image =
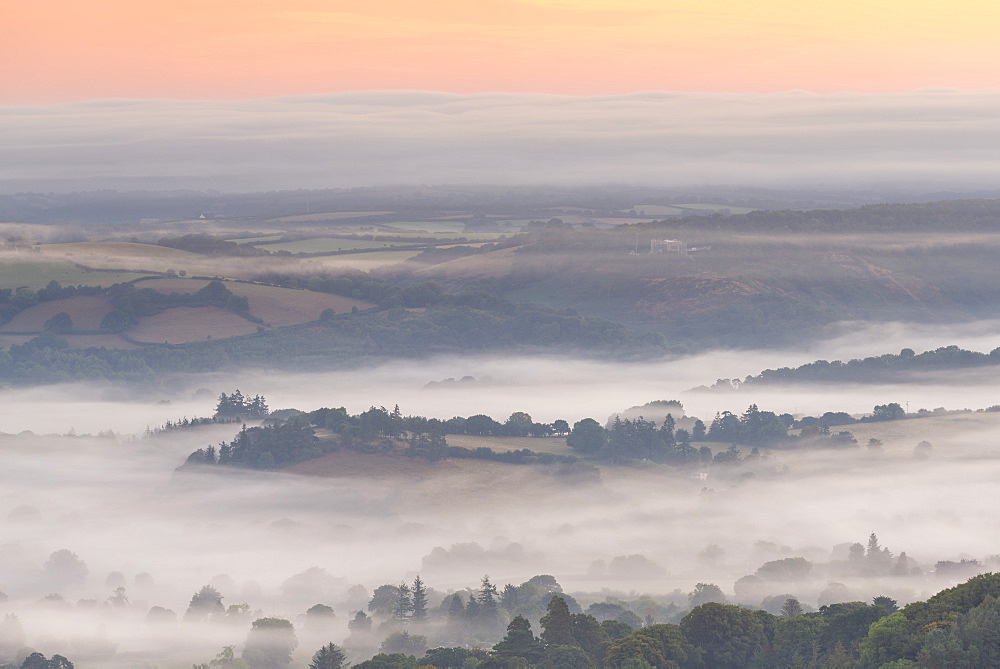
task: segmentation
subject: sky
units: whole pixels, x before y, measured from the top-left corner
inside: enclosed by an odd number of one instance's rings
[[[55,0],[22,2],[0,2],[0,105],[27,105],[112,98],[243,99],[367,90],[428,90],[457,93],[508,92],[594,96],[656,90],[761,93],[798,89],[816,92],[897,92],[930,87],[969,89],[996,88],[1000,82],[999,4],[985,0],[819,0],[808,2],[781,0],[406,0]]]
[[[0,193],[108,188],[213,188],[226,191],[439,183],[713,185],[874,187],[971,192],[993,187],[1000,163],[1000,39],[1000,3],[963,0],[798,1],[772,0],[273,0],[47,0],[33,3],[0,0],[0,189]]]

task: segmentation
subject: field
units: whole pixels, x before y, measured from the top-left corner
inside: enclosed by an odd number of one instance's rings
[[[366,309],[376,306],[371,303],[346,297],[310,291],[234,282],[227,282],[226,286],[236,295],[247,297],[251,314],[263,320],[270,326],[293,325],[316,320],[324,309],[333,309],[337,314],[349,312],[356,306],[360,310]],[[147,287],[162,292],[192,293],[207,285],[208,281],[176,278],[174,279],[151,279],[138,282],[137,287]]]
[[[682,216],[689,215],[695,210],[710,212],[724,210],[731,214],[744,214],[755,210],[751,208],[721,204],[703,203],[685,203],[675,205],[637,204],[630,210],[641,216]]]
[[[271,235],[269,236],[263,236],[243,238],[232,238],[225,240],[237,243],[247,243],[252,244],[256,242],[261,242],[276,241],[282,238],[283,235]]]
[[[555,479],[547,477],[532,466],[514,465],[477,459],[458,459],[450,458],[435,462],[399,455],[383,455],[369,454],[343,449],[318,458],[286,467],[281,471],[301,475],[340,479],[337,485],[356,486],[361,490],[369,490],[374,486],[394,494],[400,503],[451,510],[459,499],[464,508],[490,509],[510,501],[511,491],[531,491],[531,500],[536,501],[542,497],[565,490],[554,485]]]
[[[46,244],[38,247],[42,254],[51,257],[59,257],[97,269],[137,269],[161,272],[170,269],[179,270],[183,269],[192,270],[201,267],[211,267],[211,262],[205,256],[176,249],[154,245],[125,242],[83,242],[75,243]]]
[[[630,210],[641,216],[681,216],[685,214],[685,211],[677,207],[663,205],[647,204],[637,204]]]
[[[400,263],[416,255],[421,251],[415,250],[407,251],[381,251],[365,253],[324,256],[309,259],[309,263],[313,264],[319,271],[335,271],[350,270],[369,271],[383,267]],[[309,266],[305,263],[304,268]]]
[[[259,247],[272,252],[283,251],[294,253],[328,253],[342,251],[389,248],[408,244],[408,242],[355,239],[320,237],[273,244],[263,244]]]
[[[988,441],[984,442],[982,438],[983,433],[988,430],[995,432],[1000,426],[1000,412],[971,412],[947,414],[895,421],[863,423],[830,427],[831,432],[850,431],[863,449],[871,437],[883,442],[884,454],[906,457],[912,457],[915,446],[922,441],[929,441],[934,448],[934,457],[946,456],[953,446],[962,446],[962,451],[966,452],[973,446],[985,453],[995,453],[995,446]]]
[[[385,223],[378,226],[381,228],[391,228],[395,230],[412,232],[443,233],[453,235],[460,234],[465,227],[464,221],[401,221],[399,222]]]
[[[456,446],[471,449],[482,447],[487,447],[497,452],[504,452],[525,449],[537,452],[567,455],[574,452],[567,446],[565,437],[545,437],[541,438],[523,437],[503,437],[464,435],[446,435],[446,440],[449,446]]]
[[[234,313],[217,307],[178,307],[141,319],[138,325],[132,327],[127,331],[130,337],[141,342],[179,344],[212,339],[219,339],[250,334],[257,331],[257,326]]]
[[[516,249],[521,247],[513,247],[476,255],[459,258],[417,270],[416,275],[430,275],[465,279],[488,278],[496,278],[508,275],[513,268]]]
[[[143,274],[124,272],[98,272],[77,267],[68,261],[47,258],[37,253],[29,254],[0,254],[0,288],[16,288],[22,286],[35,290],[45,287],[50,281],[54,280],[65,286],[72,285],[97,285],[106,286],[132,280],[141,276],[149,276]]]
[[[74,330],[99,330],[102,318],[113,309],[108,298],[97,296],[78,296],[43,302],[18,313],[11,321],[0,327],[0,331],[9,332],[42,332],[44,323],[57,313],[66,312],[72,318]]]
[[[374,216],[382,216],[396,213],[392,211],[369,211],[365,212],[336,212],[314,213],[299,215],[286,216],[272,219],[273,222],[317,222],[338,220],[360,218]]]

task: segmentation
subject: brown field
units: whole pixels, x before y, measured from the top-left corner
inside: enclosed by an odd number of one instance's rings
[[[19,313],[9,322],[0,328],[0,332],[41,332],[46,321],[57,313],[66,312],[72,318],[75,330],[98,330],[103,317],[112,310],[112,306],[108,298],[97,296],[78,296],[44,302]]]
[[[257,326],[234,313],[217,307],[178,307],[141,319],[139,324],[128,329],[129,336],[138,341],[153,343],[162,343],[177,344],[217,339],[250,334],[256,332]]]
[[[233,282],[227,282],[226,285],[234,294],[247,297],[252,314],[273,326],[293,325],[316,320],[322,311],[328,308],[339,314],[349,312],[355,305],[360,309],[367,309],[376,306],[370,302],[329,294],[310,291]],[[206,280],[176,279],[152,279],[139,282],[137,286],[141,288],[150,288],[163,292],[192,293],[208,284]]]
[[[577,494],[582,501],[591,495],[589,487],[578,488],[574,482],[564,485],[561,479],[546,474],[538,468],[530,465],[514,465],[475,459],[447,459],[432,463],[422,458],[412,458],[401,454],[393,455],[366,454],[344,449],[314,459],[286,467],[283,472],[319,478],[335,478],[338,486],[356,486],[363,492],[380,491],[396,498],[396,503],[427,509],[454,510],[457,503],[465,509],[519,508],[529,513],[542,498],[555,496],[571,505]]]
[[[128,258],[154,258],[181,259],[199,256],[190,252],[152,244],[125,242],[78,242],[72,243],[45,244],[39,247],[40,251],[45,254],[51,255],[72,256],[78,260],[88,256]]]
[[[467,474],[474,471],[484,474],[510,469],[511,465],[481,460],[461,459],[448,459],[432,462],[422,458],[413,458],[403,455],[366,454],[347,449],[343,449],[315,459],[295,464],[282,469],[287,472],[315,476],[342,478],[356,478],[426,480],[454,474]]]
[[[513,269],[515,253],[518,247],[514,247],[477,255],[459,258],[417,270],[416,274],[441,275],[451,278],[473,279],[478,278],[498,278],[508,275]]]
[[[455,446],[473,449],[480,447],[487,447],[497,452],[504,452],[525,449],[541,453],[566,454],[572,454],[572,450],[567,446],[565,437],[546,437],[542,438],[522,437],[502,437],[463,435],[446,435],[446,440],[449,446]]]

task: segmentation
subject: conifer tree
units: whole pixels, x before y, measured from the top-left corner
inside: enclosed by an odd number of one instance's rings
[[[540,623],[542,627],[541,640],[547,645],[561,645],[574,646],[578,645],[572,634],[572,622],[567,603],[562,597],[555,595],[549,602],[546,615],[541,618]]]
[[[412,587],[411,606],[411,614],[414,621],[422,621],[426,619],[427,611],[427,606],[426,589],[418,574],[414,580]]]

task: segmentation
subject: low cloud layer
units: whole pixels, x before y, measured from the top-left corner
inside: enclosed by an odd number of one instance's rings
[[[396,183],[497,183],[501,184],[626,182],[668,185],[739,184],[770,186],[977,188],[993,184],[1000,155],[1000,120],[996,115],[1000,91],[967,92],[930,90],[899,94],[815,94],[796,92],[763,95],[735,94],[648,93],[603,97],[573,97],[503,94],[458,95],[420,92],[373,92],[244,101],[108,101],[38,107],[0,108],[5,150],[0,160],[0,192],[102,188],[211,188],[223,190],[344,187]]]

